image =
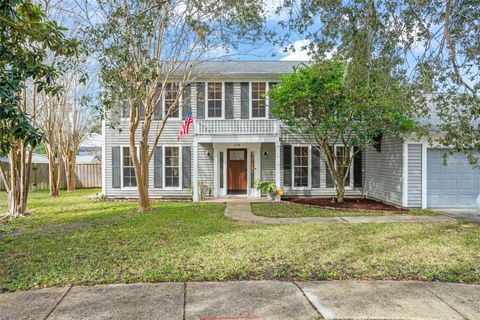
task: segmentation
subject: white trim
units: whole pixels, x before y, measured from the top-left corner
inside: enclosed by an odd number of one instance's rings
[[[408,207],[408,145],[405,141],[403,144],[403,156],[402,154],[403,159],[402,184],[402,206],[404,207]]]
[[[263,136],[255,135],[247,135],[231,136],[225,135],[223,136],[196,136],[195,139],[200,143],[274,143],[280,140],[278,135],[261,135]]]
[[[198,170],[198,144],[195,137],[194,138],[192,148],[193,155],[193,159],[192,163],[193,167],[192,174],[192,183],[193,193],[192,200],[195,201],[199,201],[198,182],[198,178],[197,174]]]
[[[292,168],[292,184],[291,189],[294,190],[311,190],[311,145],[307,144],[292,144],[291,160]],[[295,182],[295,148],[298,147],[307,147],[308,149],[307,155],[308,159],[307,158],[308,164],[308,175],[307,179],[308,181],[307,186],[296,187],[294,186]]]
[[[217,156],[217,161],[214,160],[214,197],[216,192],[218,197],[227,196],[228,194],[228,149],[246,149],[247,153],[247,188],[245,196],[252,197],[256,197],[260,196],[257,190],[251,187],[251,153],[254,152],[255,161],[254,174],[254,180],[260,179],[261,171],[261,144],[259,143],[251,144],[253,143],[213,143],[214,157]],[[223,188],[220,188],[220,172],[219,174],[220,166],[220,152],[223,152],[224,156],[223,167]]]
[[[162,182],[163,190],[182,190],[183,174],[182,152],[182,145],[176,144],[165,144],[167,145],[162,145]],[[166,180],[166,160],[165,162],[166,155],[165,148],[167,148],[168,147],[175,147],[179,149],[179,183],[178,187],[167,187],[165,182]]]
[[[204,105],[205,111],[204,109],[205,115],[205,119],[214,119],[221,120],[225,119],[225,81],[208,81],[204,83],[205,89],[205,101]],[[222,98],[221,99],[221,116],[219,117],[209,117],[208,114],[208,101],[209,103],[208,94],[208,83],[220,83],[222,84],[221,89]]]
[[[269,82],[263,81],[249,81],[249,100],[248,98],[249,104],[249,119],[255,120],[258,119],[269,119],[269,99],[268,95],[269,87]],[[251,85],[254,83],[265,83],[265,92],[266,96],[265,103],[265,117],[254,117],[252,116],[253,100],[252,90],[253,86]]]
[[[280,142],[276,142],[275,145],[275,183],[278,189],[279,187],[280,189],[281,181],[281,177],[280,173],[281,169],[281,158],[280,154],[281,150],[281,144]],[[276,201],[280,201],[280,196],[277,195],[275,199]]]
[[[106,162],[106,126],[105,119],[103,119],[102,122],[102,134],[103,138],[102,145],[102,190],[103,197],[107,195],[107,191],[106,172],[106,167],[107,169]]]
[[[130,145],[120,145],[120,164],[121,182],[121,186],[120,190],[138,190],[138,182],[135,176],[137,186],[133,187],[124,187],[124,178],[123,174],[124,170],[124,165],[123,163],[124,159],[124,155],[123,151],[124,147],[126,147],[130,148]],[[137,145],[136,147],[137,155],[138,158],[140,155],[140,149]]]
[[[426,143],[422,143],[422,209],[426,209],[427,207],[427,151],[428,146]]]

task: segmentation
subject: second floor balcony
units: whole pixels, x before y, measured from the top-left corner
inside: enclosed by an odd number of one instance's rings
[[[224,135],[278,135],[280,132],[278,120],[266,119],[216,119],[196,120],[195,125],[195,135],[213,136]]]

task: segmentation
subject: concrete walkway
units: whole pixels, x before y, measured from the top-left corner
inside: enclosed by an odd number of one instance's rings
[[[236,282],[216,282],[101,285],[89,287],[79,286],[55,288],[0,294],[0,320],[15,319],[145,319],[186,320],[235,320],[248,319],[252,320],[283,319],[418,319],[480,319],[480,286],[446,283],[379,281],[326,281],[304,282],[256,281],[240,281]]]
[[[454,221],[454,219],[443,215],[433,216],[398,215],[382,216],[363,216],[341,217],[315,217],[293,218],[277,218],[256,216],[252,213],[250,203],[248,202],[228,202],[225,211],[225,215],[230,218],[239,221],[245,222],[267,224],[290,223],[384,223],[407,222],[433,222]]]

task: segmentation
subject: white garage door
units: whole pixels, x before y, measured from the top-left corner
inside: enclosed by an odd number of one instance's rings
[[[476,198],[480,190],[480,170],[472,168],[468,160],[464,154],[456,153],[448,157],[447,165],[444,165],[443,158],[444,150],[438,149],[428,149],[427,154],[427,206],[433,208],[474,207]]]

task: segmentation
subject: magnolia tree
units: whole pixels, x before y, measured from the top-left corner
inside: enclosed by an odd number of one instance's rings
[[[194,71],[200,60],[216,50],[234,45],[237,39],[258,36],[263,20],[261,16],[262,10],[258,1],[248,0],[243,2],[233,1],[213,1],[169,0],[163,1],[143,0],[139,1],[108,0],[97,2],[95,6],[97,16],[90,19],[91,25],[86,31],[92,36],[94,48],[99,48],[98,57],[101,67],[101,80],[103,88],[102,102],[105,110],[128,106],[130,155],[133,163],[137,184],[140,212],[151,208],[147,183],[148,165],[160,140],[167,120],[171,114],[178,110],[180,98],[188,84],[194,80]],[[161,104],[168,82],[178,82],[179,86],[161,121],[154,121],[155,114],[161,111]],[[86,12],[92,11],[87,7]]]
[[[275,102],[271,110],[273,115],[284,123],[294,132],[299,134],[322,152],[327,167],[336,188],[338,202],[344,202],[345,185],[348,178],[352,162],[357,153],[372,147],[383,134],[400,138],[402,133],[413,130],[415,122],[410,117],[412,105],[411,98],[402,87],[401,81],[381,71],[365,73],[363,79],[353,78],[348,74],[351,66],[338,60],[328,60],[297,68],[291,75],[283,77],[281,83],[268,92]],[[343,146],[340,152],[334,150],[335,143]]]
[[[21,1],[3,1],[0,16],[0,34],[2,34],[2,52],[0,59],[0,155],[9,155],[10,178],[8,178],[0,165],[0,175],[8,192],[9,212],[11,217],[27,213],[27,203],[32,151],[41,140],[42,136],[32,121],[36,116],[36,111],[35,99],[28,101],[28,94],[29,90],[34,95],[38,92],[56,93],[57,89],[53,81],[58,74],[55,67],[45,62],[48,51],[56,56],[75,55],[77,45],[76,41],[67,39],[64,34],[65,29],[61,27],[55,22],[48,19],[41,7],[28,0]]]
[[[369,54],[404,74],[415,94],[416,108],[419,116],[435,116],[439,129],[445,134],[439,142],[455,151],[462,151],[471,155],[474,150],[480,151],[480,101],[479,97],[480,83],[480,32],[479,16],[480,1],[440,0],[409,1],[387,0],[379,1],[367,0],[343,1],[333,4],[328,1],[283,1],[277,10],[285,18],[278,23],[290,30],[282,33],[271,32],[272,41],[279,45],[289,42],[293,34],[300,37],[313,58],[321,58],[335,52],[353,64],[364,64],[364,61],[355,61],[354,56],[363,52],[358,43],[368,46]]]

